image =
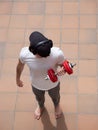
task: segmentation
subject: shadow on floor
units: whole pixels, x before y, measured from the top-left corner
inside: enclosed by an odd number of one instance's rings
[[[43,128],[45,128],[42,130],[61,130],[59,129],[64,130],[68,130],[65,122],[64,114],[63,113],[62,118],[57,119],[56,122],[56,126],[53,125],[51,121],[47,110],[45,108],[45,111],[41,118],[43,124]]]

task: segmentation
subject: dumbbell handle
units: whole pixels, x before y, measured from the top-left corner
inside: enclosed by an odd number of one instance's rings
[[[45,80],[49,80],[50,79],[48,74],[45,78]],[[57,72],[53,74],[55,75],[55,76],[59,74]]]
[[[69,66],[72,68],[77,64],[75,63],[69,63]]]

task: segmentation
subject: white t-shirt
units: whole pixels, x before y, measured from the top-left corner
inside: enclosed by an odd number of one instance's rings
[[[53,82],[50,80],[45,80],[45,77],[47,76],[47,72],[51,67],[55,72],[57,68],[60,63],[61,65],[64,60],[64,55],[62,51],[57,47],[53,47],[51,48],[51,52],[49,56],[44,58],[44,57],[39,58],[37,57],[35,56],[37,55],[32,55],[34,54],[30,52],[28,47],[24,47],[24,49],[23,47],[20,53],[20,61],[25,64],[27,64],[28,68],[29,66],[30,74],[31,84],[36,88],[40,90],[48,90],[53,88],[57,86],[55,85],[57,85],[59,81],[55,82]]]

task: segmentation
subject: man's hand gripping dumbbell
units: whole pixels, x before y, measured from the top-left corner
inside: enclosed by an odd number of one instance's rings
[[[61,76],[66,73],[70,74],[69,75],[73,73],[73,68],[76,64],[75,63],[73,64],[66,60],[65,60],[61,66],[61,70],[59,72],[55,73],[53,69],[49,69],[47,73],[48,73],[48,74],[45,79],[48,80],[49,78],[52,82],[56,82],[58,79],[57,75],[58,76]]]

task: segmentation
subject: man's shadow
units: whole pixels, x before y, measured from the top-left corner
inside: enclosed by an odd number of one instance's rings
[[[52,124],[47,110],[45,108],[45,110],[41,118],[43,124],[43,128],[45,128],[42,130],[61,130],[59,129],[64,130],[68,130],[66,124],[64,116],[64,114],[62,114],[62,117],[58,119],[56,119],[56,126],[55,126]]]

